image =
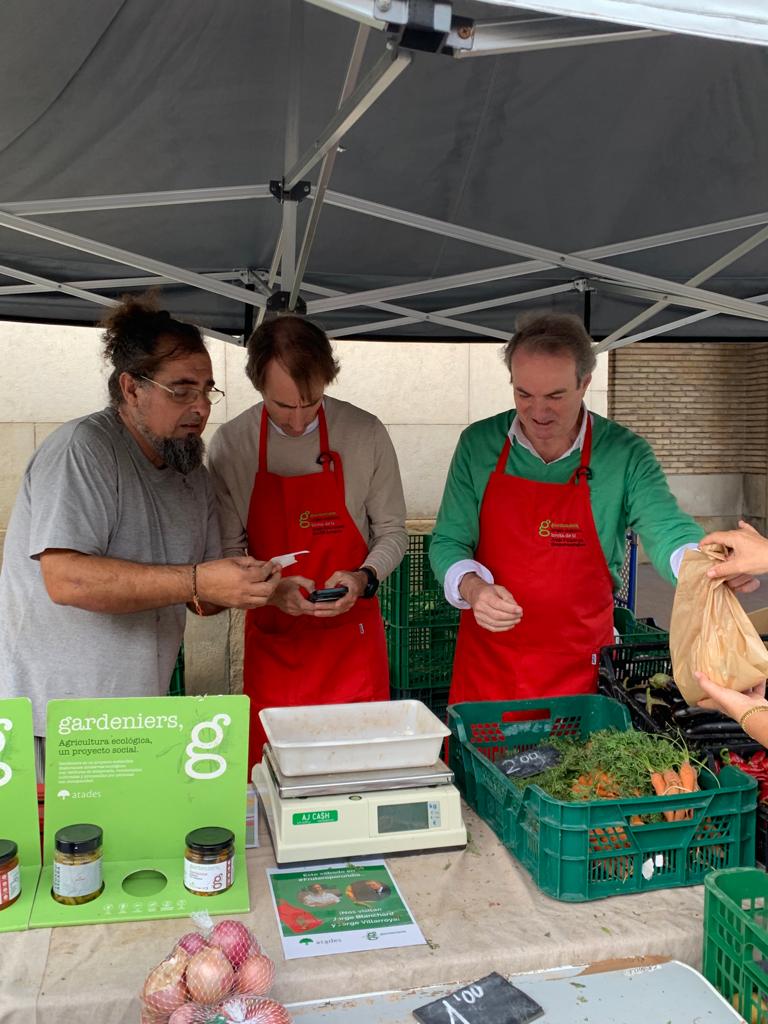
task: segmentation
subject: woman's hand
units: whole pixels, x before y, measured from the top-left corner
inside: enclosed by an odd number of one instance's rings
[[[749,691],[740,692],[716,684],[701,672],[695,672],[696,677],[702,689],[708,696],[704,699],[697,702],[698,706],[719,711],[738,722],[747,710],[755,706],[762,705],[768,706],[765,697],[766,684],[765,680]]]

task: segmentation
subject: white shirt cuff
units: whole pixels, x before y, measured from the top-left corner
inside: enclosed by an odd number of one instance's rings
[[[489,584],[494,584],[494,578],[491,572],[482,564],[470,559],[465,559],[453,564],[447,571],[444,584],[445,597],[452,606],[464,610],[471,606],[462,598],[459,592],[459,586],[463,577],[469,573],[474,572]]]
[[[696,543],[688,543],[673,551],[670,557],[670,565],[672,572],[676,579],[678,578],[681,564],[684,555],[687,550],[698,550],[700,546]]]

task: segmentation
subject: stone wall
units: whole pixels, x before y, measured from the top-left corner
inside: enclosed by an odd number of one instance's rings
[[[766,526],[766,466],[768,462],[768,342],[715,343],[636,343],[610,353],[608,414],[648,439],[667,474],[672,489],[684,509],[696,517],[708,529],[734,526],[739,516],[750,520],[761,530]]]

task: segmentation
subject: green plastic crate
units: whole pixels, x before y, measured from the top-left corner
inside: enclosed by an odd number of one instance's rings
[[[553,736],[583,737],[604,728],[631,729],[627,708],[603,696],[577,696],[546,700],[464,703],[448,707],[448,724],[450,728],[449,759],[458,787],[469,804],[493,829],[510,852],[518,858],[545,894],[562,901],[579,902],[612,896],[701,883],[710,869],[754,865],[756,781],[735,769],[725,766],[717,780],[703,773],[700,792],[675,796],[569,802],[555,800],[534,783],[520,790],[510,782],[494,762]],[[630,817],[686,808],[693,811],[692,819],[631,826]]]
[[[422,689],[411,689],[401,690],[391,686],[390,695],[391,700],[401,700],[408,699],[421,701],[442,721],[446,721],[448,704],[449,684],[441,687],[426,687]]]
[[[382,582],[379,593],[382,616],[387,623],[397,627],[405,627],[435,625],[442,626],[458,626],[460,611],[450,605],[444,595],[443,587],[436,579],[429,563],[428,554],[431,538],[430,534],[411,534],[408,539],[408,548],[400,565]]]
[[[447,688],[450,682],[460,611],[449,604],[429,565],[428,554],[431,535],[416,534],[409,537],[408,550],[401,564],[382,584],[380,591],[381,608],[385,626],[392,689],[404,696],[414,696],[410,691]]]
[[[762,869],[742,868],[732,870],[711,872],[705,880],[703,975],[748,1021],[758,1024],[768,1024],[768,877]]]
[[[391,686],[395,690],[412,691],[418,689],[443,689],[450,685],[457,632],[457,626],[413,626],[397,627],[385,621],[385,632],[389,662]]]
[[[661,643],[668,643],[669,633],[657,626],[652,620],[648,621],[636,618],[631,610],[617,605],[614,609],[614,625],[619,634],[621,643],[626,644],[644,643],[657,641]]]

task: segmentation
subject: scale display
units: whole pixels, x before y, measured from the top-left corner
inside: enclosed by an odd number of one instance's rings
[[[405,804],[382,804],[377,806],[377,817],[378,833],[383,834],[428,829],[440,826],[440,804],[435,801],[422,801]]]

